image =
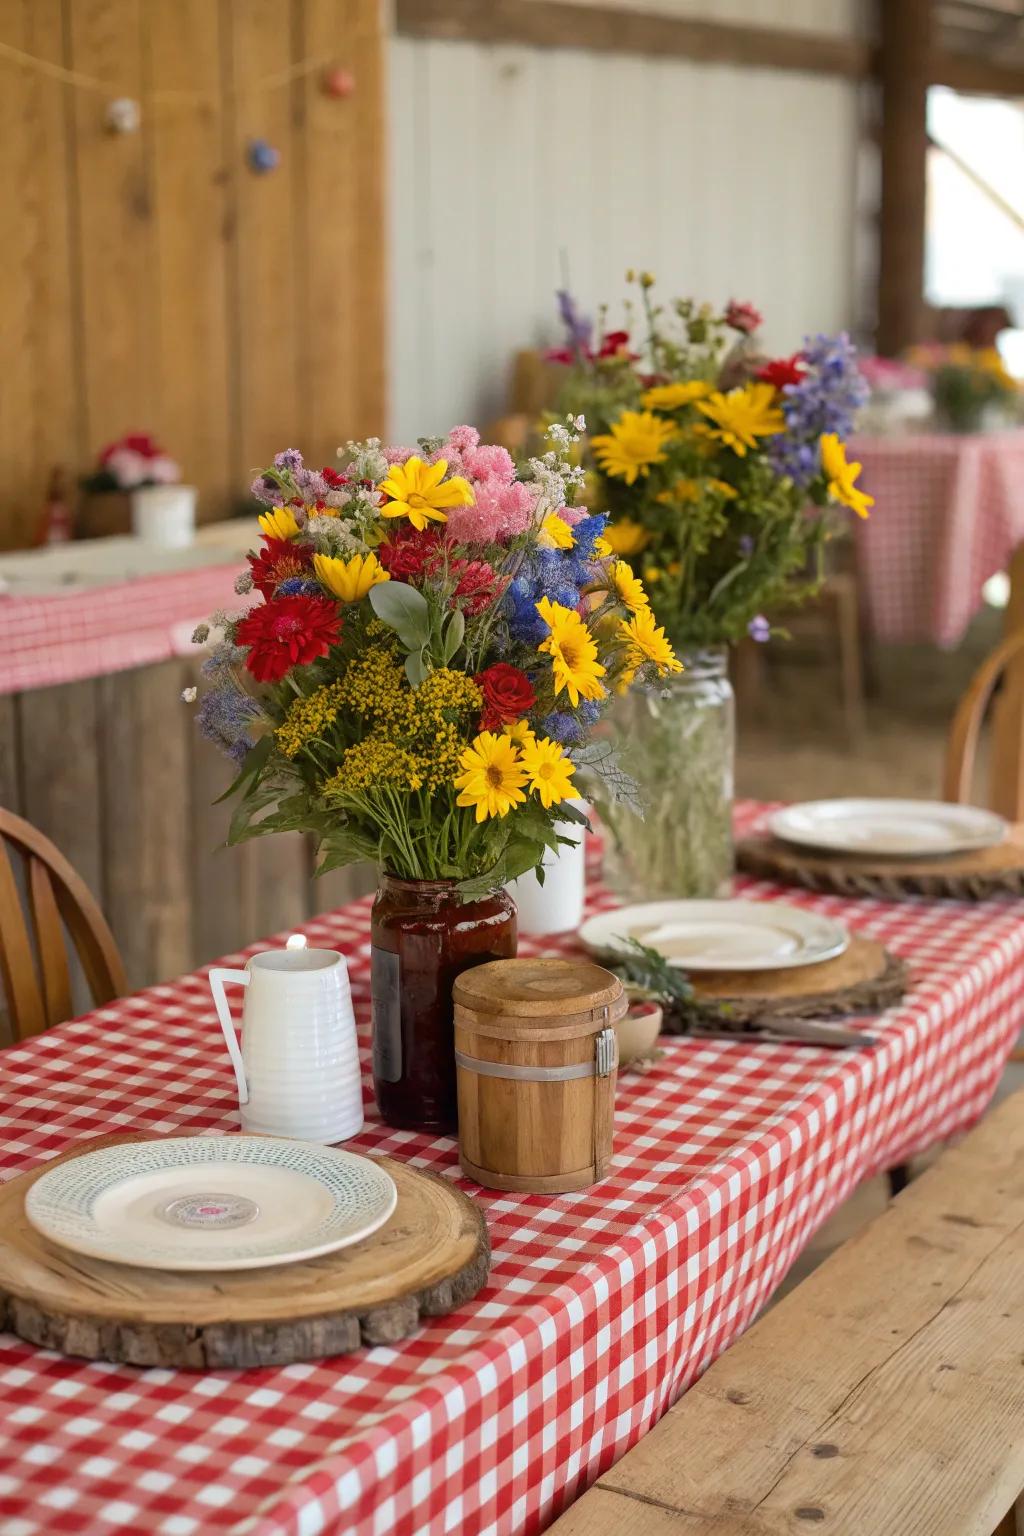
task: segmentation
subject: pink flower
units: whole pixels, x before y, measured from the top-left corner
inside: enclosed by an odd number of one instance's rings
[[[180,466],[167,456],[162,455],[149,461],[148,468],[148,478],[159,484],[172,484],[180,481],[181,475]]]
[[[381,451],[388,465],[402,464],[411,457],[420,453],[420,449],[397,445],[395,446],[383,446]]]
[[[496,476],[510,483],[515,478],[515,465],[507,450],[503,447],[496,445],[481,445],[464,452],[463,463],[466,471],[472,480],[481,480]]]
[[[536,501],[536,489],[520,482],[509,483],[501,477],[492,476],[473,485],[476,499],[474,505],[449,509],[446,531],[451,539],[458,543],[481,543],[502,542],[525,530],[532,522]]]
[[[117,447],[111,452],[105,462],[105,468],[113,477],[120,488],[128,490],[140,485],[149,478],[152,461],[133,449],[125,447]]]
[[[570,527],[574,527],[586,517],[590,515],[587,508],[582,506],[563,506],[558,509],[558,516]]]
[[[470,426],[465,425],[451,428],[445,446],[449,446],[458,453],[464,455],[475,449],[479,444],[480,440],[478,431]]]
[[[759,328],[763,321],[763,317],[760,313],[751,303],[732,300],[726,308],[724,318],[730,327],[744,334],[751,334]]]

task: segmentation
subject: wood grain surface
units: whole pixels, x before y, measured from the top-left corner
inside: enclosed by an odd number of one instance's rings
[[[765,834],[742,839],[737,848],[738,867],[759,877],[797,885],[817,891],[857,897],[870,896],[891,900],[919,897],[979,900],[1001,894],[1024,895],[1024,824],[1011,827],[1009,836],[1001,844],[940,859],[858,858],[796,848]]]
[[[1024,1485],[1024,1329],[1018,1295],[1024,1252],[1024,1094],[1017,1093],[903,1193],[882,1216],[840,1249],[725,1353],[669,1413],[551,1528],[556,1536],[773,1536],[815,1531],[827,1536],[990,1536]]]
[[[844,954],[820,964],[787,969],[740,973],[706,973],[689,977],[698,1000],[727,1003],[738,1018],[767,1015],[834,1016],[880,1010],[895,1005],[904,995],[907,983],[906,967],[877,941],[854,933]]]
[[[470,1198],[444,1180],[389,1158],[378,1159],[399,1189],[396,1210],[385,1226],[354,1247],[308,1261],[249,1271],[177,1274],[110,1263],[60,1249],[32,1229],[24,1213],[24,1197],[32,1182],[59,1162],[105,1146],[148,1138],[109,1135],[86,1143],[0,1188],[0,1324],[33,1343],[69,1354],[141,1365],[226,1368],[282,1364],[347,1352],[364,1345],[393,1343],[414,1331],[423,1317],[451,1312],[478,1292],[489,1272],[489,1243],[482,1211]]]

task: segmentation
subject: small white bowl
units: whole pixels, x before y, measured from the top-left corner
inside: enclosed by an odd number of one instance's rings
[[[657,1004],[647,1000],[637,1000],[631,1004],[627,1012],[614,1026],[618,1040],[619,1068],[627,1067],[640,1058],[649,1056],[655,1047],[663,1023],[663,1009]]]

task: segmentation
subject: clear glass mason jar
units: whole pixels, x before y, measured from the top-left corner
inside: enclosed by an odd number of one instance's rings
[[[728,675],[728,650],[722,646],[679,654],[685,670],[646,690],[634,689],[616,699],[611,714],[623,767],[637,782],[644,811],[643,820],[623,805],[605,807],[605,880],[619,896],[633,900],[672,898],[709,898],[729,893],[733,868],[732,805],[734,793],[735,701]]]
[[[374,1094],[384,1121],[394,1127],[451,1132],[458,1127],[452,989],[458,974],[476,964],[516,956],[517,928],[515,901],[502,889],[475,901],[462,901],[454,881],[403,880],[382,872],[371,916],[371,977]]]

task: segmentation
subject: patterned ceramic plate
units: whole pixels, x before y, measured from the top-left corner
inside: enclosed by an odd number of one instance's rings
[[[163,1139],[102,1148],[67,1161],[37,1179],[26,1195],[26,1214],[33,1227],[61,1246],[95,1257],[136,1266],[170,1270],[236,1270],[296,1262],[352,1245],[381,1227],[395,1209],[398,1192],[389,1174],[372,1160],[347,1151],[295,1140],[236,1135]]]
[[[580,940],[592,952],[613,954],[629,953],[628,939],[635,939],[659,952],[669,963],[685,971],[720,972],[773,970],[817,964],[841,954],[849,945],[849,934],[841,924],[818,913],[780,903],[739,900],[677,900],[625,907],[589,918],[580,929]]]

